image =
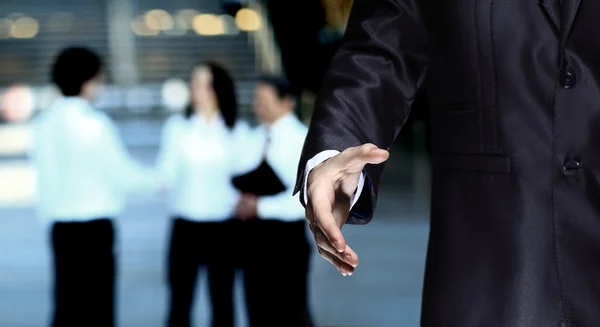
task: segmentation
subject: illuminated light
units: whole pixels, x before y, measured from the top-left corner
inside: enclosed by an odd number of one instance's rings
[[[193,27],[193,23],[196,16],[201,15],[199,14],[201,13],[196,10],[190,9],[186,9],[178,12],[177,17],[185,26],[185,29],[189,30],[194,28]]]
[[[5,19],[0,19],[0,39],[7,39],[11,37],[11,33],[13,25],[13,21],[10,19]]]
[[[262,21],[260,16],[255,10],[247,8],[243,8],[238,11],[235,18],[237,25],[240,30],[247,31],[256,31],[262,28]]]
[[[70,32],[74,29],[75,21],[76,23],[76,18],[74,14],[67,12],[60,12],[56,13],[53,13],[48,20],[48,30],[51,32],[62,33],[66,33]]]
[[[169,16],[168,13],[166,16],[162,16],[159,21],[161,30],[165,31],[172,30],[174,27],[174,23],[173,19],[170,14]]]
[[[30,124],[5,124],[0,127],[0,140],[4,140],[0,144],[0,155],[16,155],[25,154],[29,148],[31,135]],[[0,166],[4,166],[6,164],[5,162]]]
[[[146,21],[144,16],[138,16],[131,24],[131,28],[133,33],[139,36],[151,36],[158,35],[160,31],[151,29],[146,25]]]
[[[169,35],[183,35],[187,34],[187,25],[184,20],[180,17],[179,16],[175,16],[173,21],[174,25],[172,29],[162,31],[166,34]]]
[[[188,87],[185,81],[177,78],[167,80],[163,85],[162,90],[162,100],[163,104],[169,111],[174,112],[178,112],[183,110],[190,100],[190,92]]]
[[[239,30],[238,28],[234,17],[230,15],[221,15],[220,18],[224,26],[224,33],[230,35],[234,35],[239,34]]]
[[[29,147],[30,141],[30,130],[28,127],[32,125],[24,124],[4,124],[0,129],[0,139],[5,141],[0,142],[0,155],[17,155],[26,153]],[[3,166],[7,163],[3,163],[2,167]]]
[[[5,206],[29,206],[36,202],[36,176],[34,170],[24,162],[15,162],[17,163],[4,165],[0,170],[0,205]]]
[[[13,38],[24,39],[34,38],[38,34],[39,30],[39,24],[37,20],[33,18],[29,17],[21,17],[16,20],[13,25],[11,29],[11,35]]]
[[[34,108],[34,99],[35,101],[33,90],[29,87],[25,85],[15,85],[8,88],[2,97],[1,108],[1,114],[4,119],[10,122],[20,122],[25,121],[30,118]]]
[[[174,16],[174,25],[172,29],[164,30],[164,33],[168,35],[175,35],[175,36],[187,34],[188,26],[182,18],[178,16]]]
[[[163,10],[159,9],[154,9],[156,10],[151,10],[146,13],[145,18],[145,22],[148,28],[154,30],[160,31],[161,30],[169,30],[173,29],[174,24],[172,16],[167,12]]]
[[[193,23],[193,27],[195,31],[198,35],[205,35],[209,36],[214,35],[220,35],[224,34],[225,30],[224,25],[222,21],[218,16],[211,14],[200,14],[195,17]]]

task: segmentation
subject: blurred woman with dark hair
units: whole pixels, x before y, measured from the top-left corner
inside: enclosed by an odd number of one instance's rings
[[[191,325],[191,313],[198,268],[205,267],[208,273],[209,290],[212,307],[212,327],[232,327],[234,323],[233,288],[236,263],[228,249],[236,238],[236,222],[233,218],[239,194],[231,184],[231,178],[237,171],[240,160],[234,156],[243,144],[250,130],[248,125],[237,121],[237,101],[234,83],[228,72],[216,63],[206,62],[195,66],[191,74],[191,102],[183,115],[175,115],[168,120],[163,131],[161,149],[158,160],[158,167],[167,182],[169,193],[170,210],[173,217],[173,222],[168,257],[168,280],[170,288],[170,305],[168,327],[186,327]]]

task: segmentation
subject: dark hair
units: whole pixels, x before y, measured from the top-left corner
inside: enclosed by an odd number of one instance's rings
[[[283,77],[267,75],[264,75],[258,79],[259,84],[265,84],[270,86],[274,88],[279,98],[282,99],[289,97],[295,100],[298,96],[297,92],[294,88],[289,82],[288,80]]]
[[[212,62],[203,62],[194,66],[192,73],[193,74],[194,69],[198,67],[206,67],[211,71],[212,77],[212,86],[218,102],[218,106],[227,126],[231,129],[234,125],[237,118],[237,98],[236,89],[232,78],[228,71],[219,64]],[[185,117],[190,118],[194,113],[194,108],[192,103],[190,102],[185,111]]]
[[[53,83],[57,85],[61,92],[65,96],[77,96],[81,94],[83,84],[99,75],[103,67],[102,61],[98,55],[90,50],[84,48],[74,47],[63,50],[57,57],[52,68],[51,75]]]

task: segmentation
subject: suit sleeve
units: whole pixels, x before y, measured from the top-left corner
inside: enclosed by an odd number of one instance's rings
[[[424,0],[355,0],[341,47],[335,56],[323,81],[299,165],[295,193],[304,188],[306,162],[321,152],[327,150],[342,151],[350,147],[372,143],[383,149],[389,149],[407,118],[413,101],[425,78],[430,50],[425,23],[422,14]],[[368,165],[365,169],[366,178],[360,199],[352,208],[348,222],[352,224],[366,224],[372,219],[377,199],[379,180],[384,165]]]

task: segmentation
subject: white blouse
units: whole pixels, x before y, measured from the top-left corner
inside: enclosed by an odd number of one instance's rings
[[[181,115],[176,115],[169,118],[164,127],[162,135],[162,142],[157,165],[159,171],[167,183],[171,214],[195,221],[222,221],[233,217],[240,193],[232,186],[232,177],[248,170],[260,157],[260,151],[257,147],[257,143],[251,141],[251,130],[247,123],[238,121],[232,130],[227,127],[223,118],[219,115],[209,121],[198,115],[194,115],[188,119]]]
[[[307,128],[292,112],[280,118],[269,126],[263,124],[257,128],[251,141],[256,143],[255,147],[263,149],[259,160],[260,164],[264,152],[267,164],[271,167],[286,188],[284,192],[271,196],[265,196],[258,198],[257,211],[259,219],[274,219],[288,222],[305,220],[305,210],[299,201],[299,194],[293,195],[293,190],[297,175],[298,164],[307,132]],[[257,160],[253,159],[247,161],[248,166]],[[271,139],[265,147],[267,138]],[[257,167],[255,163],[253,169]]]
[[[37,177],[36,195],[40,218],[46,223],[58,221],[86,221],[99,218],[113,218],[121,213],[125,204],[125,195],[130,192],[157,193],[160,187],[160,181],[154,171],[142,166],[130,157],[119,136],[119,132],[113,122],[103,113],[94,109],[88,101],[77,97],[66,97],[57,101],[49,108],[36,117],[31,126],[32,142],[29,157]]]

